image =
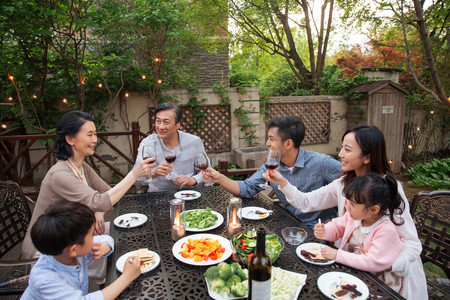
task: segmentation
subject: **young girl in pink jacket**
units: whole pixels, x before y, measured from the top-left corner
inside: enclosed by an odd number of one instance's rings
[[[404,246],[395,227],[402,224],[403,220],[398,218],[404,208],[403,199],[398,195],[396,179],[389,175],[383,177],[374,173],[368,173],[358,177],[344,188],[343,193],[347,199],[346,206],[346,212],[342,217],[336,218],[326,224],[316,224],[314,230],[316,237],[330,241],[334,241],[343,238],[338,250],[328,247],[322,248],[322,254],[325,258],[335,260],[340,263],[362,270],[371,272],[404,297],[407,298],[407,283],[408,277],[397,276],[389,270]]]

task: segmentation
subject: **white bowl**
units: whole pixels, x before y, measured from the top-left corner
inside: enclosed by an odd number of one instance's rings
[[[305,240],[307,236],[307,232],[303,229],[296,227],[285,227],[281,232],[284,239],[288,244],[293,245],[298,245],[301,243]]]

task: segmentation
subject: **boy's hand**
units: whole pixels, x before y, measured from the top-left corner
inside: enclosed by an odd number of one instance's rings
[[[315,224],[314,229],[314,233],[316,237],[322,239],[325,235],[325,231],[324,224],[320,224],[319,223]]]
[[[123,270],[123,275],[127,277],[130,281],[132,281],[138,277],[141,273],[140,262],[139,258],[138,258],[134,256],[131,256],[126,259]]]
[[[154,167],[154,171],[152,171],[151,175],[153,178],[157,176],[165,176],[172,171],[173,171],[173,165],[166,162],[161,162],[155,169]]]
[[[103,256],[111,251],[111,248],[108,244],[104,243],[94,243],[92,249],[92,257],[97,260],[98,259],[99,259]]]
[[[332,260],[336,260],[337,255],[338,251],[339,250],[329,247],[325,247],[321,249],[321,253],[324,258]]]
[[[267,180],[279,185],[281,187],[279,188],[284,188],[286,186],[287,182],[287,181],[278,171],[274,170],[267,170],[262,176]]]

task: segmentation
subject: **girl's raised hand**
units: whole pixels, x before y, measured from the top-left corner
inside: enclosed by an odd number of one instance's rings
[[[329,247],[325,247],[321,249],[321,253],[324,258],[331,260],[336,260],[337,255],[338,251],[339,250]]]
[[[315,223],[314,229],[314,233],[316,237],[322,239],[324,237],[325,233],[325,231],[324,224],[318,223],[316,225]]]
[[[279,188],[284,188],[286,186],[287,182],[287,181],[279,172],[275,170],[274,170],[269,171],[271,172],[267,171],[261,175],[265,178],[265,179],[279,185],[281,187]]]

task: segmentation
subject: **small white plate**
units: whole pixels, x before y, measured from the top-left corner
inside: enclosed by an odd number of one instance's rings
[[[124,264],[125,264],[128,257],[133,256],[137,254],[138,250],[134,250],[120,256],[118,260],[117,258],[116,265],[116,267],[118,271],[123,272]],[[146,273],[154,269],[159,265],[160,261],[160,257],[156,252],[149,250],[150,253],[153,254],[154,258],[154,261],[152,266],[147,270],[141,273]]]
[[[186,226],[186,231],[195,232],[201,232],[208,231],[214,229],[218,227],[223,223],[224,219],[224,217],[219,213],[215,211],[212,211],[210,212],[218,217],[214,225],[202,229],[196,228],[187,228]],[[184,212],[193,211],[195,210],[190,210],[186,211]],[[203,209],[197,209],[200,210],[205,210]]]
[[[201,234],[195,234],[187,236],[177,241],[172,248],[172,252],[175,258],[179,260],[184,263],[197,266],[205,266],[214,265],[226,260],[232,255],[232,251],[231,246],[229,240],[221,236],[210,234],[199,233]],[[182,257],[180,253],[183,243],[188,243],[188,239],[199,239],[203,237],[208,238],[215,240],[219,240],[218,241],[225,250],[220,259],[214,260],[209,259],[208,261],[195,262],[193,258],[186,258]]]
[[[246,207],[242,208],[242,217],[246,219],[255,220],[264,219],[270,216],[270,211],[267,210],[261,207],[249,206],[251,207]],[[264,215],[261,215],[254,213],[258,210],[265,213]]]
[[[146,215],[138,213],[129,213],[117,217],[115,218],[114,223],[117,227],[124,228],[131,228],[139,226],[145,223],[148,219]]]
[[[369,295],[369,289],[365,283],[355,276],[347,273],[341,272],[329,272],[323,274],[318,278],[317,283],[319,289],[324,295],[330,299],[337,299],[330,293],[334,290],[340,285],[343,280],[356,285],[356,289],[362,293],[362,295],[355,298],[351,298],[352,292],[343,299],[362,300],[367,299]]]
[[[175,198],[185,200],[185,201],[194,200],[200,197],[201,195],[201,193],[197,191],[191,190],[181,190],[174,194],[174,196]],[[187,194],[189,195],[184,195]]]
[[[301,259],[306,262],[317,265],[329,265],[335,263],[335,260],[329,260],[331,261],[320,263],[322,262],[314,262],[309,260],[301,254],[301,250],[306,250],[309,248],[314,247],[318,247],[322,248],[327,246],[326,245],[318,243],[307,243],[299,245],[296,249],[296,253],[300,259]]]

